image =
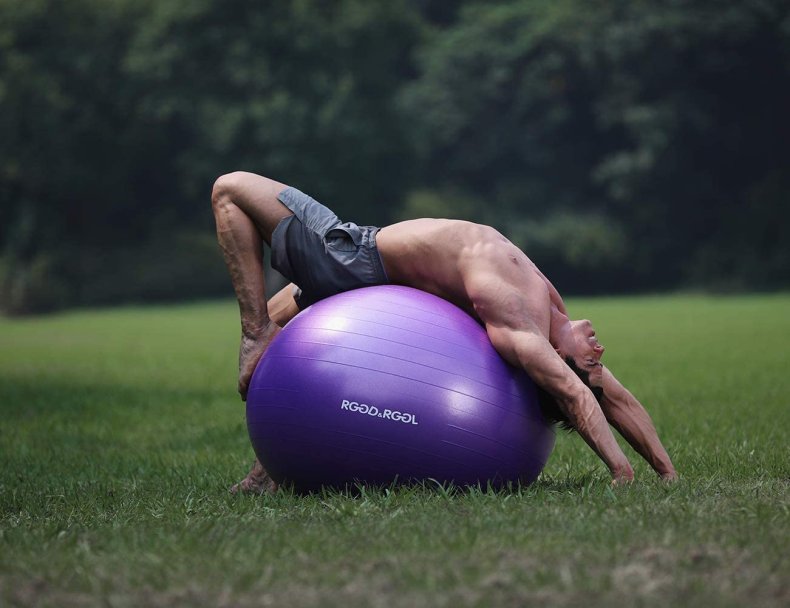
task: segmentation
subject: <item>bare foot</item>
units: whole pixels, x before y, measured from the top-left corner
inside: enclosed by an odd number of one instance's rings
[[[269,475],[257,459],[246,477],[240,482],[232,486],[228,491],[232,494],[274,494],[278,489],[278,485]]]

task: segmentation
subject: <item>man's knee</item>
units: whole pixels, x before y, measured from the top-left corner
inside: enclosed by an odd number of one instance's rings
[[[213,208],[232,202],[235,194],[239,191],[243,172],[237,171],[231,173],[225,174],[216,179],[213,186],[211,199]]]
[[[215,216],[239,210],[246,215],[255,223],[264,239],[269,243],[272,232],[283,217],[292,213],[278,198],[279,193],[287,186],[268,178],[252,173],[241,171],[237,171],[220,176],[215,182],[211,196],[213,210]]]
[[[266,177],[245,171],[235,171],[221,176],[215,181],[212,191],[212,205],[215,206],[231,203],[244,207],[247,201],[257,200],[261,198],[275,200],[278,193],[285,188],[285,185]]]

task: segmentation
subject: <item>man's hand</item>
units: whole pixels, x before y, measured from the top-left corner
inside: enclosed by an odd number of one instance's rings
[[[634,474],[633,469],[629,463],[626,467],[611,471],[612,477],[612,486],[624,486],[634,481]]]
[[[253,336],[242,334],[239,357],[239,373],[238,390],[243,401],[246,401],[249,384],[250,380],[258,362],[269,345],[275,337],[282,330],[275,322],[271,322],[260,332]]]

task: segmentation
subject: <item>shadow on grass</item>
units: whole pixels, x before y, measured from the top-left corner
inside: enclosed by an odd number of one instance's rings
[[[357,482],[341,487],[325,487],[321,489],[300,493],[287,483],[281,486],[276,496],[299,499],[307,497],[325,500],[355,500],[379,502],[385,502],[394,498],[403,499],[413,497],[419,497],[423,499],[442,499],[446,500],[469,499],[475,500],[528,499],[551,495],[584,495],[591,492],[599,493],[611,491],[611,482],[600,474],[590,471],[574,476],[567,476],[561,479],[552,477],[541,477],[531,484],[509,483],[503,485],[485,484],[466,486],[460,486],[450,483],[441,483],[433,479],[409,481],[405,482],[397,480],[389,484],[374,485]]]

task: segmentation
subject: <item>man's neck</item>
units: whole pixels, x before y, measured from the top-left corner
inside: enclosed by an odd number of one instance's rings
[[[561,344],[563,344],[572,330],[569,317],[560,311],[556,306],[552,305],[551,311],[549,337],[549,341],[555,349],[561,348]]]

